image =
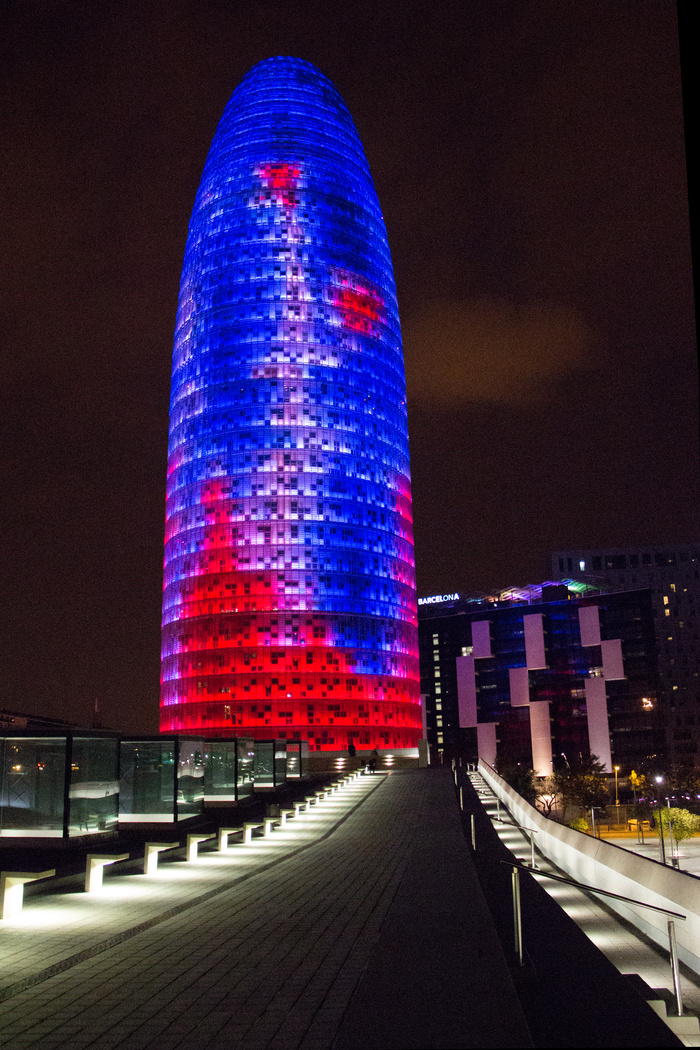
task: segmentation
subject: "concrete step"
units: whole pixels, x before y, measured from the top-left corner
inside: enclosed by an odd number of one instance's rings
[[[667,1003],[665,999],[655,998],[647,998],[648,1004],[667,1025],[676,1036],[687,1046],[700,1046],[700,1022],[697,1016],[690,1014],[685,1014],[680,1017],[668,1014]]]

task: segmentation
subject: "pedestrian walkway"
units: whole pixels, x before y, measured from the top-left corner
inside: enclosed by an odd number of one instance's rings
[[[447,770],[418,770],[363,777],[253,846],[236,845],[224,853],[204,853],[193,863],[165,861],[156,876],[107,874],[102,894],[58,893],[31,897],[17,922],[0,924],[0,952],[5,1000],[0,1005],[1,1043],[10,1050],[67,1048],[227,1050],[320,1050],[382,1047],[531,1046],[529,1035],[461,833],[451,781]]]
[[[667,989],[669,996],[673,994],[673,980],[668,956],[633,927],[604,907],[591,894],[540,876],[534,875],[550,896],[559,904],[621,973],[637,973],[653,989]],[[529,866],[533,855],[531,837],[525,834],[479,773],[470,773],[469,777],[500,839],[517,859]],[[700,982],[687,968],[682,968],[681,983],[684,1006],[700,1015]],[[539,870],[567,876],[536,849],[536,837],[534,835],[536,864]],[[692,1040],[685,1045],[700,1045]]]
[[[178,914],[273,865],[323,839],[380,784],[375,778],[356,778],[343,789],[311,807],[267,838],[255,837],[251,845],[236,844],[224,852],[217,852],[215,838],[201,844],[196,862],[183,862],[184,848],[160,854],[156,875],[118,874],[118,868],[105,867],[104,883],[100,893],[73,892],[80,879],[59,879],[37,885],[38,894],[27,897],[19,918],[0,923],[0,999],[79,960],[91,957],[112,945]]]

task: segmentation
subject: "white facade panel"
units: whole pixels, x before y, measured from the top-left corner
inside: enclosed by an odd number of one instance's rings
[[[606,691],[604,678],[586,678],[585,683],[585,689],[590,753],[601,762],[607,772],[612,772],[611,752]]]
[[[543,777],[549,776],[553,773],[552,756],[552,748],[550,724],[550,706],[548,701],[538,701],[530,704],[530,725],[533,765],[536,776]]]
[[[578,608],[578,613],[581,642],[582,647],[592,646],[601,644],[599,609],[597,605],[583,606]]]
[[[428,694],[421,694],[421,705],[422,727],[422,738],[427,740],[427,704]]]
[[[472,622],[472,637],[473,655],[475,659],[486,658],[492,658],[490,630],[490,622],[488,621],[476,621]]]
[[[606,681],[610,681],[624,679],[625,677],[620,638],[601,642],[602,661],[603,669],[603,676]]]
[[[486,762],[491,766],[495,766],[497,749],[496,729],[497,723],[493,722],[489,723],[482,723],[477,726],[477,734],[478,752],[479,760]]]
[[[509,668],[510,693],[511,703],[511,707],[519,707],[528,706],[530,701],[529,694],[529,676],[527,667]]]
[[[474,656],[459,656],[456,660],[459,726],[463,728],[471,728],[477,726],[477,703]]]
[[[524,634],[527,668],[531,670],[538,669],[543,669],[547,668],[545,649],[542,613],[523,615]]]

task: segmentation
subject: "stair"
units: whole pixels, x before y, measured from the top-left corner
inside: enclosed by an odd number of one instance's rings
[[[670,1001],[675,1007],[675,1002],[666,988],[653,989],[637,974],[624,974],[626,978],[654,1011],[685,1046],[692,1047],[700,1047],[700,1022],[697,1016],[691,1013],[685,1013],[680,1017],[668,1013],[668,1006]]]

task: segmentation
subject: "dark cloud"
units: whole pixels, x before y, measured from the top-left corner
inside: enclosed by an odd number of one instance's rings
[[[549,398],[555,382],[573,370],[592,365],[589,352],[591,340],[580,318],[570,310],[554,305],[531,303],[516,307],[504,301],[479,300],[475,301],[428,303],[410,318],[403,331],[409,401],[417,406],[425,402],[456,406],[476,402],[528,405]]]

